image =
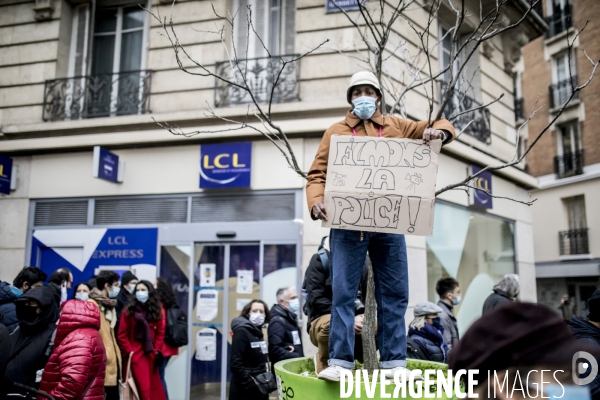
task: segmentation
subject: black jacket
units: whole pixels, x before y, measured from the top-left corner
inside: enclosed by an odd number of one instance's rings
[[[274,364],[279,361],[287,359],[304,357],[301,339],[301,333],[298,326],[296,314],[276,304],[271,309],[271,319],[268,328],[269,355],[270,361]],[[294,346],[294,351],[290,352],[288,346]],[[297,344],[294,344],[294,335],[297,339]]]
[[[232,375],[230,383],[230,387],[229,400],[268,400],[268,395],[264,396],[260,393],[252,377],[266,371],[266,366],[269,361],[268,354],[263,353],[267,346],[264,340],[262,329],[253,324],[244,317],[240,316],[233,319],[231,326],[233,334],[230,357],[230,368]]]
[[[494,293],[490,294],[485,301],[483,307],[482,311],[482,315],[504,304],[514,301],[505,295],[505,294],[498,291],[494,290]]]
[[[6,395],[8,388],[9,384],[4,381],[6,366],[8,359],[10,355],[10,336],[9,332],[6,327],[2,324],[0,324],[0,399],[4,399]]]
[[[21,321],[11,336],[11,347],[9,360],[6,371],[6,377],[11,381],[20,383],[31,387],[35,387],[36,371],[44,368],[52,351],[51,339],[56,328],[55,322],[58,316],[56,300],[51,289],[46,286],[33,288],[19,298],[15,303],[26,302],[35,299],[42,307],[41,319],[33,323]]]
[[[584,319],[577,316],[572,316],[569,326],[573,332],[577,340],[599,348],[600,350],[600,329]],[[596,400],[600,399],[600,375],[598,375],[589,385],[592,397],[592,399]],[[600,363],[600,359],[596,360]]]
[[[132,295],[126,288],[122,287],[119,292],[118,296],[116,297],[117,303],[116,307],[115,308],[117,315],[117,322],[115,326],[115,332],[119,331],[118,330],[121,314],[123,310],[128,304],[130,300]]]
[[[10,286],[7,282],[0,282],[0,323],[2,324],[11,332],[16,328],[18,324],[18,320],[16,314],[16,308],[14,303],[18,297],[11,291]]]
[[[320,259],[317,254],[314,254],[309,264],[305,273],[307,296],[307,308],[308,316],[307,331],[309,331],[311,322],[320,317],[331,313],[332,297],[331,277],[330,268],[326,270],[323,266]],[[364,303],[366,303],[368,268],[365,262],[357,297],[363,306],[361,310],[356,302],[355,306],[356,315],[364,313]]]

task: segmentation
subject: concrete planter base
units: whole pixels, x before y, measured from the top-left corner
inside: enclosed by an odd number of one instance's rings
[[[302,372],[309,370],[315,371],[312,358],[300,358],[278,362],[275,366],[275,372],[277,376],[278,394],[280,400],[324,400],[341,399],[340,383],[328,382],[318,379],[314,376],[301,375]],[[360,397],[357,397],[356,389],[352,392],[349,398],[368,398],[375,399],[394,398],[393,394],[396,387],[392,381],[390,385],[386,386],[386,392],[389,396],[382,397],[380,382],[378,378],[373,398],[368,396],[365,390],[365,385],[361,380],[361,386]],[[414,360],[408,360],[407,365],[409,369],[436,369],[446,371],[448,366],[445,364],[426,361]],[[402,390],[396,398],[416,399],[424,398],[423,391],[421,396],[415,396],[411,397],[407,389],[406,397],[402,397]],[[432,398],[445,399],[454,397],[448,397],[444,394],[440,397],[435,396]]]

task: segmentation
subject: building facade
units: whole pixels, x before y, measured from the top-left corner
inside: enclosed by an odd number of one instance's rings
[[[598,92],[600,84],[596,77],[585,90],[575,94],[572,100],[527,158],[528,171],[539,180],[540,188],[532,195],[538,199],[533,208],[535,254],[538,300],[556,310],[565,294],[569,294],[571,303],[581,317],[587,315],[586,301],[597,287],[600,274],[600,214],[595,209],[594,202],[600,191],[600,135],[598,131]],[[595,2],[551,0],[544,3],[546,20],[549,28],[545,36],[533,41],[523,48],[524,69],[523,80],[524,118],[534,109],[539,94],[539,103],[550,105],[538,112],[529,124],[529,132],[539,132],[554,118],[573,92],[573,84],[582,84],[589,79],[592,68],[583,51],[589,54],[599,54],[600,48],[597,39],[600,27],[591,23],[583,30],[584,25],[600,15],[600,5]],[[570,51],[568,41],[574,43]]]
[[[170,279],[189,313],[191,342],[167,368],[170,399],[225,398],[228,378],[229,323],[251,298],[260,297],[272,305],[278,287],[301,284],[304,269],[327,231],[309,217],[304,191],[305,180],[292,171],[274,145],[251,129],[222,132],[231,126],[205,112],[207,103],[220,116],[234,120],[246,117],[247,99],[211,78],[182,73],[160,25],[134,1],[0,0],[0,155],[12,159],[15,188],[0,199],[0,280],[12,280],[23,265],[36,265],[48,271],[69,265],[76,281],[86,280],[100,269],[133,270],[138,276],[153,279],[157,274]],[[506,273],[520,274],[522,300],[536,301],[531,207],[499,198],[476,207],[464,191],[448,191],[437,199],[433,237],[407,236],[410,282],[408,322],[414,305],[422,300],[436,301],[435,282],[449,275],[460,281],[464,300],[456,311],[462,332],[481,312],[481,307],[495,282]],[[281,0],[277,2],[253,1],[259,31],[272,54],[298,54],[329,38],[333,47],[324,47],[306,57],[286,75],[286,89],[273,107],[272,117],[286,133],[302,171],[310,167],[324,131],[344,116],[349,107],[345,98],[349,77],[361,67],[334,47],[361,41],[355,29],[341,13],[327,13],[321,0]],[[517,139],[512,77],[521,45],[543,33],[547,24],[533,11],[521,26],[489,41],[470,61],[475,72],[470,97],[453,99],[454,111],[490,102],[504,92],[502,99],[468,114],[481,123],[468,127],[469,118],[455,124],[465,133],[441,151],[437,187],[463,180],[471,168],[512,160]],[[240,1],[178,1],[173,5],[156,0],[141,5],[164,17],[173,12],[174,29],[188,53],[210,67],[227,74],[231,42],[209,33],[223,21],[212,12],[222,15],[251,3]],[[497,195],[525,201],[537,182],[521,165],[487,176],[485,185]],[[266,86],[264,56],[250,40],[247,62],[252,79]],[[408,118],[427,119],[427,99],[421,91],[408,93]],[[154,120],[181,127],[185,132],[204,131],[191,137],[173,135],[157,125]],[[453,24],[442,15],[433,23],[440,39]],[[229,178],[247,180],[240,188],[217,188]],[[423,25],[428,17],[424,9],[416,8],[410,18]],[[438,68],[450,46],[442,41],[439,54],[432,53]],[[509,18],[515,18],[527,3],[511,6]],[[401,18],[394,32],[409,32],[408,23]],[[201,71],[188,60],[181,61],[192,73]],[[304,332],[306,354],[315,352]],[[233,37],[244,43],[245,35],[234,28]]]

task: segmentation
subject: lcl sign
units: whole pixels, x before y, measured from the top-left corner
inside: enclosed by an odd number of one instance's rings
[[[489,194],[493,194],[492,189],[492,172],[486,171],[475,178],[470,182],[470,186],[474,187],[470,190],[469,203],[471,205],[489,209],[493,208],[493,199]],[[475,166],[470,166],[468,170],[469,175],[477,174],[482,168]]]

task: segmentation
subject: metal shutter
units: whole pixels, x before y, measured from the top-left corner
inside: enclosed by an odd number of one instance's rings
[[[77,201],[43,202],[36,202],[35,207],[34,226],[58,226],[81,225],[87,225],[88,205],[88,200],[79,200]]]
[[[164,223],[185,223],[187,220],[187,197],[165,197],[161,198],[121,199],[95,200],[95,206],[94,225],[100,225],[123,224],[141,224]]]
[[[191,222],[230,222],[253,221],[278,220],[290,220],[294,219],[295,213],[295,195],[291,193],[289,194],[280,194],[262,195],[252,194],[244,195],[196,197],[192,199],[192,209]]]

